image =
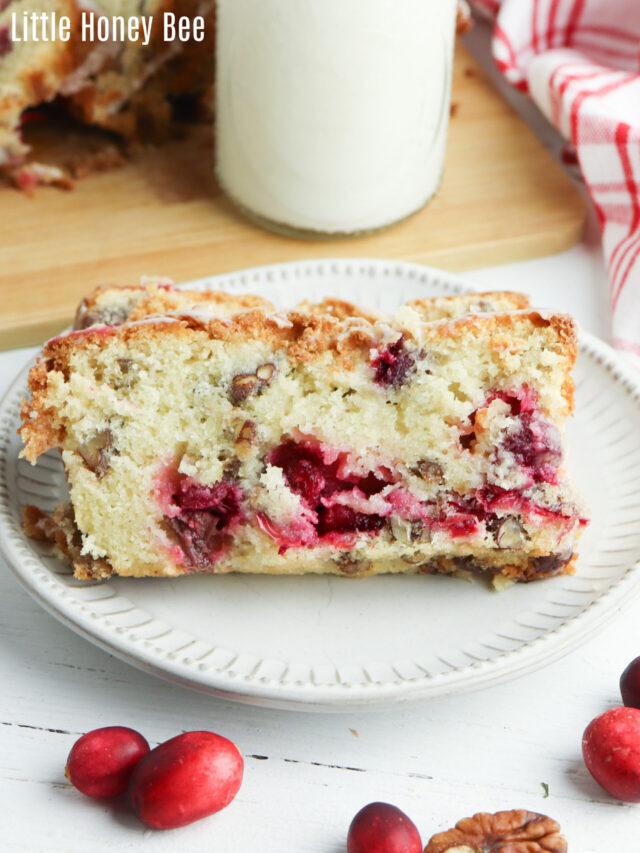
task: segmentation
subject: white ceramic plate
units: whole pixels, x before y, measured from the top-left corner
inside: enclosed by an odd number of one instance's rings
[[[16,435],[20,401],[26,392],[26,370],[20,374],[0,405],[0,548],[21,583],[52,614],[88,639],[141,669],[210,693],[256,704],[311,710],[341,710],[387,706],[430,696],[482,687],[531,671],[572,650],[614,616],[640,585],[640,381],[606,344],[583,334],[576,371],[577,409],[569,428],[570,468],[589,505],[592,522],[581,539],[577,575],[517,586],[497,595],[481,584],[434,576],[390,576],[356,580],[338,577],[198,576],[176,579],[119,579],[90,583],[76,581],[67,568],[24,537],[20,527],[21,505],[30,502],[49,510],[66,495],[59,455],[47,453],[34,468],[19,458],[20,442]],[[379,261],[342,260],[277,265],[204,280],[195,286],[261,293],[283,307],[302,299],[336,295],[389,310],[411,298],[465,290],[450,274],[411,264]]]

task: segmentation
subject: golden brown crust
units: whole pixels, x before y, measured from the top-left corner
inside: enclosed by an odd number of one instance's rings
[[[206,290],[202,291],[180,288],[159,281],[142,284],[138,286],[102,285],[95,288],[82,302],[78,309],[74,328],[79,329],[100,321],[101,304],[109,297],[108,304],[113,306],[115,298],[127,310],[129,302],[132,306],[120,322],[137,321],[152,314],[159,314],[182,310],[187,305],[208,305],[218,307],[228,313],[258,307],[268,311],[275,311],[274,306],[264,298],[249,294],[231,294],[226,292]],[[487,292],[476,294],[464,294],[448,297],[433,297],[410,301],[406,304],[415,309],[428,321],[451,319],[464,313],[492,312],[523,309],[529,306],[529,299],[525,294],[510,292]],[[300,313],[318,315],[326,314],[338,320],[363,319],[370,323],[389,319],[387,315],[339,298],[328,297],[318,302],[302,301],[293,310]],[[108,325],[121,323],[110,323],[108,317],[103,321]]]
[[[373,323],[385,317],[382,313],[366,309],[346,300],[330,297],[328,297],[316,303],[310,302],[305,300],[297,305],[295,310],[303,313],[314,314],[328,314],[339,320],[345,320],[351,318],[361,318]]]
[[[437,315],[442,311],[442,318],[452,317],[452,310],[458,310],[462,307],[470,313],[489,313],[497,311],[520,310],[530,307],[530,301],[528,296],[522,293],[509,291],[488,291],[477,293],[467,293],[446,297],[428,297],[412,300],[406,303],[410,307],[429,318],[440,319]]]
[[[195,329],[205,330],[211,339],[226,341],[262,339],[287,349],[292,357],[306,362],[320,351],[344,349],[344,339],[354,341],[371,340],[374,335],[374,325],[360,318],[355,321],[342,321],[328,314],[308,314],[295,311],[273,314],[257,308],[225,318],[210,318],[186,315],[184,317],[151,319],[143,323],[96,329],[88,329],[80,333],[60,336],[49,341],[45,346],[44,357],[54,358],[77,347],[87,347],[109,336],[119,336],[124,340],[140,337],[153,337],[160,331],[180,334]],[[520,349],[526,341],[516,333],[527,334],[527,324],[539,328],[551,328],[556,334],[556,340],[549,343],[563,351],[573,363],[577,354],[577,328],[575,322],[569,315],[547,314],[532,310],[523,312],[485,315],[468,315],[452,320],[442,320],[425,327],[425,334],[443,338],[456,338],[462,332],[489,331],[506,345]]]
[[[58,423],[54,413],[45,403],[48,379],[49,365],[45,359],[40,359],[31,369],[29,373],[29,386],[31,393],[31,400],[23,399],[21,409],[22,424],[18,431],[22,437],[25,444],[25,456],[32,464],[43,453],[50,449],[61,446],[65,437],[63,428]]]
[[[104,283],[97,286],[88,294],[84,297],[80,305],[90,309],[94,307],[104,293],[111,290],[117,291],[123,293],[131,293],[145,290],[143,285],[117,285],[109,283]]]
[[[133,304],[142,294],[144,286],[134,286],[103,284],[98,286],[88,295],[82,299],[76,310],[73,326],[73,330],[82,330],[100,321],[100,299],[102,295],[110,291],[117,293],[129,311],[129,304]]]
[[[271,303],[261,297],[248,294],[241,294],[237,295],[218,291],[212,291],[158,290],[152,291],[148,290],[137,303],[127,318],[127,322],[133,322],[155,313],[168,313],[182,310],[186,302],[196,305],[205,305],[216,306],[222,309],[228,308],[234,311],[240,311],[255,308],[261,308],[266,311],[273,311],[274,307]]]
[[[500,811],[494,814],[478,813],[472,817],[461,820],[450,830],[434,835],[425,848],[424,853],[456,853],[456,851],[478,853],[565,853],[568,849],[567,841],[560,833],[560,826],[556,821],[544,815],[523,810]]]
[[[133,322],[141,320],[150,315],[177,312],[199,305],[209,306],[225,314],[256,308],[273,311],[274,307],[267,299],[251,294],[233,294],[222,291],[201,291],[176,288],[172,283],[148,282],[137,286],[104,284],[97,287],[83,299],[77,309],[74,324],[74,330],[85,329],[94,324],[119,325],[125,322]]]
[[[578,350],[578,332],[576,323],[569,315],[552,315],[551,320],[551,326],[556,331],[560,343],[568,360],[568,368],[565,374],[565,379],[563,385],[563,396],[567,403],[569,415],[573,413],[575,404],[575,385],[572,372],[577,358]]]
[[[490,291],[477,294],[481,299],[489,299],[500,296],[504,298],[508,298],[513,304],[515,310],[525,309],[531,306],[529,296],[521,292],[507,291],[502,291],[494,292]]]

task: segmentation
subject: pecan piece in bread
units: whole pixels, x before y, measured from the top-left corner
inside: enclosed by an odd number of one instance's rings
[[[560,833],[560,828],[557,822],[544,815],[523,810],[500,811],[494,814],[480,813],[460,821],[450,830],[434,835],[426,846],[424,853],[566,853],[568,848],[566,840]]]

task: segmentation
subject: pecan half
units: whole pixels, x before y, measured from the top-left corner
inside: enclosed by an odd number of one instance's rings
[[[444,472],[442,466],[438,463],[432,460],[426,459],[420,459],[411,470],[412,473],[426,481],[435,483],[440,485],[444,483]]]
[[[245,420],[236,437],[235,444],[243,444],[250,445],[256,442],[255,441],[257,436],[257,431],[255,422],[250,420]]]
[[[246,459],[254,453],[258,443],[258,436],[256,424],[253,420],[245,420],[237,434],[234,442],[236,455],[241,459]]]
[[[232,403],[236,405],[242,402],[250,396],[261,392],[265,385],[269,384],[276,372],[276,365],[269,363],[265,363],[258,367],[255,374],[239,374],[233,377],[230,389],[230,398]]]
[[[267,383],[270,382],[273,377],[275,373],[276,369],[275,365],[271,363],[266,363],[259,366],[256,370],[256,375],[260,381]]]
[[[113,443],[113,437],[110,429],[108,428],[97,433],[89,440],[81,444],[77,447],[77,451],[83,460],[84,464],[100,479],[106,474],[109,468],[110,450]]]
[[[496,533],[496,541],[500,549],[521,550],[525,543],[525,531],[517,518],[513,517],[506,517],[500,524]]]
[[[239,374],[232,379],[230,393],[231,401],[235,404],[242,402],[251,395],[257,392],[261,384],[261,382],[255,374]]]
[[[427,542],[431,541],[431,534],[429,529],[422,520],[414,520],[410,521],[393,516],[388,519],[388,525],[392,538],[406,545],[422,542]],[[402,558],[408,563],[416,563],[421,562],[422,557],[417,555],[406,555]]]
[[[394,516],[389,519],[389,527],[393,538],[398,541],[405,544],[410,544],[412,540],[411,533],[411,522],[405,520]]]
[[[424,853],[566,853],[568,847],[566,839],[560,833],[560,828],[557,822],[544,815],[523,810],[500,811],[494,814],[480,813],[460,821],[450,830],[434,835],[426,846]]]

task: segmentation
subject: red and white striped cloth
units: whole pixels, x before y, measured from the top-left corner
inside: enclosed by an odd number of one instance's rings
[[[601,228],[609,276],[614,346],[627,353],[640,368],[640,0],[474,0],[476,7],[495,18],[492,49],[496,63],[508,81],[529,94],[555,126],[572,143]]]

